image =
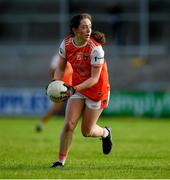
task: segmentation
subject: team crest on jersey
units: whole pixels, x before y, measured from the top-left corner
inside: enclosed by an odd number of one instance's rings
[[[87,61],[88,59],[88,53],[84,53],[84,60]]]
[[[63,53],[63,49],[61,48],[59,48],[59,51],[62,55]]]
[[[100,89],[98,92],[98,96],[101,96],[102,95],[102,91]]]
[[[77,52],[76,57],[77,60],[81,60],[82,56],[82,52]]]
[[[107,100],[106,99],[102,101],[103,104],[107,104]]]

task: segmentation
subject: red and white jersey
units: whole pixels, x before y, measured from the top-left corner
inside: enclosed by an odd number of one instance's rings
[[[97,84],[89,88],[85,89],[79,92],[86,96],[95,101],[101,100],[108,92],[110,88],[108,77],[107,67],[106,62],[104,58],[104,52],[102,46],[92,38],[84,45],[82,46],[76,46],[73,41],[73,36],[67,36],[63,41],[60,46],[59,50],[59,54],[68,62],[72,65],[73,71],[72,81],[72,85],[75,86],[81,83],[91,77],[91,67],[94,66],[102,66],[102,69],[99,80]]]
[[[56,54],[52,57],[50,65],[51,70],[52,69],[56,69],[58,60],[58,56],[60,55]]]
[[[73,72],[71,64],[68,62],[67,62],[64,74],[62,78],[61,79],[61,80],[70,85],[72,85],[72,76]],[[50,68],[54,70],[54,72],[58,64],[58,60],[59,56],[57,53],[56,55],[54,55],[52,59],[50,64]],[[53,73],[52,78],[54,74],[55,73]]]

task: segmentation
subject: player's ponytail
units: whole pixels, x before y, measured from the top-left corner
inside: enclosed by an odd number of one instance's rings
[[[103,45],[104,44],[106,43],[106,38],[104,33],[97,31],[93,31],[91,34],[91,36],[94,40]]]

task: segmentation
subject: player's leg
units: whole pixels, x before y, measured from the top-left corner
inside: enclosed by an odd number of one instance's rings
[[[44,127],[44,125],[48,122],[51,117],[60,111],[62,107],[62,103],[54,103],[52,106],[41,119],[39,123],[37,124],[36,129],[38,131],[42,131]]]
[[[93,109],[89,108],[86,104],[86,106],[83,113],[82,126],[82,134],[86,137],[100,137],[102,138],[103,152],[104,154],[108,154],[111,150],[112,148],[112,144],[111,129],[106,127],[104,128],[103,128],[98,125],[97,126],[97,121],[102,112],[102,109]]]
[[[64,165],[72,140],[73,133],[75,128],[82,113],[82,111],[84,107],[84,99],[69,99],[67,103],[65,117],[65,121],[64,125],[60,138],[60,142],[59,157],[59,161],[58,161],[51,167],[57,167],[61,165],[61,164]]]
[[[101,114],[103,110],[101,109],[97,110],[91,109],[86,106],[83,112],[83,115],[81,128],[83,136],[87,137],[91,136],[89,137],[104,137],[102,136],[106,133],[107,135],[107,133],[106,129],[101,127],[96,124],[98,119]]]

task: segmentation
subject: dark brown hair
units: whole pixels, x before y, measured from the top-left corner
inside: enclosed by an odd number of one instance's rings
[[[106,43],[106,38],[104,33],[97,31],[93,31],[91,34],[91,36],[94,40],[103,45],[104,44]]]
[[[86,18],[90,20],[92,23],[92,19],[90,14],[84,13],[83,14],[79,14],[72,17],[70,24],[70,34],[74,35],[74,33],[72,29],[74,28],[77,29],[79,27],[80,23],[80,22],[82,19],[86,19]]]
[[[79,27],[80,23],[80,22],[82,19],[86,19],[86,18],[90,20],[92,23],[92,18],[90,14],[84,13],[83,14],[79,14],[72,17],[70,24],[70,34],[73,35],[74,35],[73,28],[77,29]],[[106,43],[106,38],[104,33],[97,31],[92,31],[91,37],[96,41],[101,44],[102,44],[102,45]]]

